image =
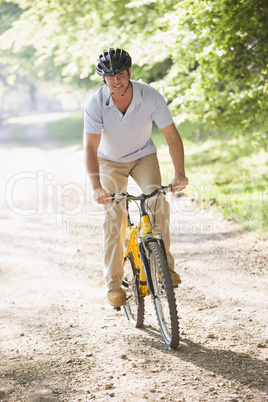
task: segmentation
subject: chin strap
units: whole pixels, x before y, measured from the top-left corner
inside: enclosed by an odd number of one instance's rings
[[[123,96],[124,96],[130,85],[130,79],[128,85],[126,89],[122,95]]]

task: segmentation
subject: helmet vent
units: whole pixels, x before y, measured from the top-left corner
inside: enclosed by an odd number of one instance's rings
[[[130,55],[123,49],[117,48],[110,48],[103,52],[98,58],[96,62],[95,69],[98,74],[102,76],[113,76],[123,71],[123,70],[131,68],[132,62]]]

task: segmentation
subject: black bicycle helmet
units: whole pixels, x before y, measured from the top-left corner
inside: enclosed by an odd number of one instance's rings
[[[131,68],[132,62],[130,55],[126,51],[122,49],[116,48],[109,48],[101,54],[98,58],[96,62],[95,69],[98,74],[102,76],[113,76],[123,71],[123,70]]]

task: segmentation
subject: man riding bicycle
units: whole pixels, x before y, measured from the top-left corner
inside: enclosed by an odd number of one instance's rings
[[[125,294],[121,286],[123,275],[123,261],[124,243],[127,224],[126,210],[119,204],[114,203],[109,197],[114,193],[126,192],[129,175],[133,178],[144,193],[149,193],[161,185],[161,178],[156,148],[151,138],[153,120],[165,137],[176,174],[172,182],[173,187],[181,185],[179,191],[186,187],[188,183],[184,168],[184,153],[182,141],[174,123],[166,103],[161,94],[152,87],[144,83],[131,80],[131,71],[132,61],[130,56],[124,49],[110,48],[102,53],[97,60],[95,68],[98,74],[102,76],[105,84],[92,96],[85,107],[84,122],[84,142],[86,169],[89,175],[93,190],[93,198],[100,204],[104,204],[105,211],[104,228],[104,277],[108,293],[107,298],[112,306],[125,305]],[[173,286],[181,283],[180,277],[174,270],[174,258],[170,252],[169,215],[169,205],[164,197],[160,197],[157,202],[155,218],[155,230],[163,235]]]

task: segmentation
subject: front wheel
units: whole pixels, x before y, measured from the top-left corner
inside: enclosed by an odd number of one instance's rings
[[[139,297],[139,282],[137,272],[135,265],[134,260],[132,253],[129,253],[126,260],[124,268],[124,275],[122,285],[125,291],[126,297],[126,303],[124,309],[126,315],[131,324],[138,328],[143,325],[144,317],[144,297]]]
[[[174,349],[178,346],[179,340],[179,327],[176,303],[173,287],[168,264],[165,253],[160,245],[155,242],[149,243],[150,261],[150,266],[152,279],[154,290],[154,303],[159,326],[164,340],[167,346]]]

